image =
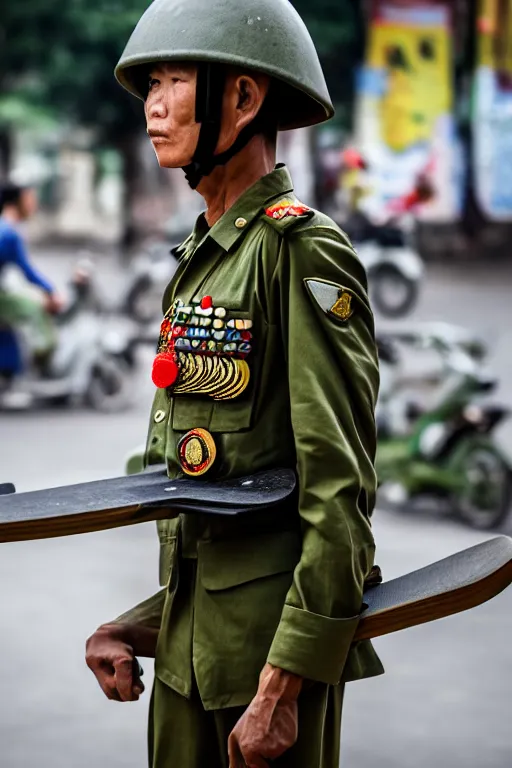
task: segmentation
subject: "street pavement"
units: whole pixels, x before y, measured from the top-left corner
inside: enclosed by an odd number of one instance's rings
[[[149,697],[146,693],[139,703],[122,705],[105,700],[83,661],[85,639],[96,627],[157,590],[157,544],[154,524],[65,539],[2,545],[0,553],[0,681],[0,768],[101,768],[140,768],[145,765],[145,730]],[[493,601],[465,614],[379,639],[375,644],[387,670],[385,676],[347,686],[342,737],[342,768],[509,768],[512,764],[512,732],[510,724],[512,669],[512,588]],[[15,481],[19,491],[119,475],[128,452],[144,440],[152,387],[149,377],[150,350],[140,350],[140,372],[134,384],[134,406],[128,413],[105,416],[81,409],[0,415],[0,481]],[[512,269],[490,265],[453,266],[433,265],[414,319],[447,320],[488,332],[493,340],[491,366],[500,376],[499,398],[512,405],[512,331],[510,301]],[[401,513],[378,509],[374,512],[377,558],[386,578],[392,578],[483,540],[487,536],[430,512]],[[68,273],[69,258],[43,256],[39,264],[62,285]],[[109,288],[116,284],[116,273],[107,258],[102,265]],[[512,453],[512,427],[505,424],[499,437]],[[152,663],[144,660],[145,680],[150,688]]]

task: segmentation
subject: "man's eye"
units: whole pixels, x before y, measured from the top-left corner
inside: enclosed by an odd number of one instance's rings
[[[160,81],[154,78],[150,78],[149,81],[148,86],[148,90],[151,91],[154,85],[158,84],[159,82]]]

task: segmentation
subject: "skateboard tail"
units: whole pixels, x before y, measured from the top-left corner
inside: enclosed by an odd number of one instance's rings
[[[355,635],[355,641],[373,638],[440,619],[474,608],[495,597],[512,583],[512,539],[506,536],[499,536],[453,555],[419,570],[369,589],[364,595],[365,609]]]

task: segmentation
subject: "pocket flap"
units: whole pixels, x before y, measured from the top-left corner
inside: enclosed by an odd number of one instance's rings
[[[200,542],[198,549],[199,570],[201,581],[205,589],[213,591],[228,589],[261,578],[281,573],[293,571],[300,558],[301,550],[300,534],[294,531],[284,531],[274,534],[260,534],[249,538],[218,541]]]
[[[239,432],[250,428],[253,405],[253,395],[239,399],[216,401],[211,398],[207,400],[192,396],[188,397],[179,395],[174,398],[172,414],[172,428],[177,431],[185,431],[199,427],[207,429],[213,433],[226,433]]]

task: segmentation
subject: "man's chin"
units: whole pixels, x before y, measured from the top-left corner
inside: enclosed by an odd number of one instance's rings
[[[189,164],[190,160],[189,158],[180,153],[176,152],[176,150],[162,144],[162,145],[154,147],[155,153],[160,167],[165,168],[181,168]]]

